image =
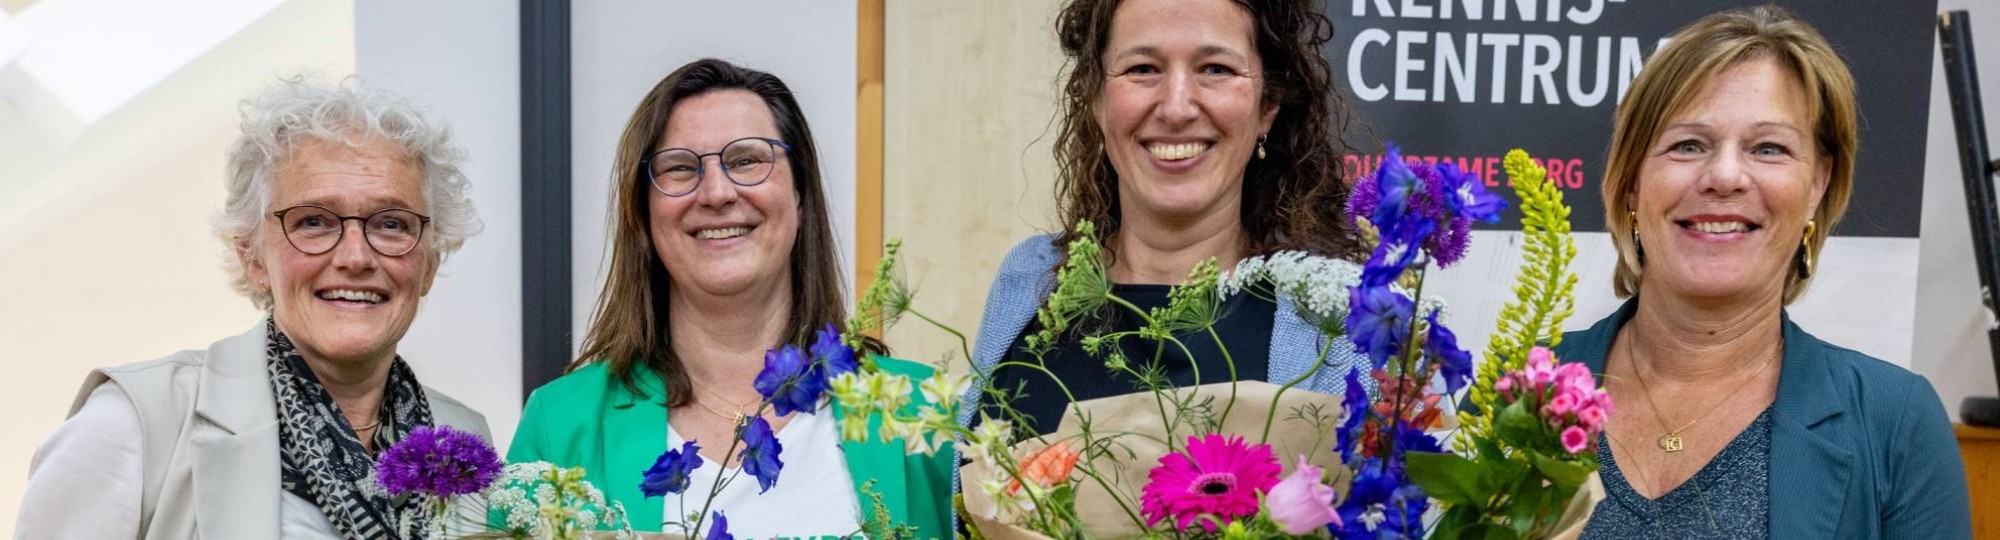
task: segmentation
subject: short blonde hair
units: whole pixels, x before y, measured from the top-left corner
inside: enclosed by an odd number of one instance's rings
[[[1858,144],[1855,84],[1847,67],[1817,30],[1777,5],[1725,11],[1710,15],[1676,32],[1639,73],[1617,111],[1603,185],[1605,224],[1620,257],[1614,277],[1615,292],[1622,298],[1637,294],[1643,269],[1626,200],[1636,193],[1640,169],[1667,120],[1689,107],[1696,96],[1716,75],[1747,60],[1773,58],[1799,79],[1808,97],[1806,106],[1819,156],[1830,162],[1829,182],[1813,218],[1817,226],[1806,241],[1810,254],[1817,254],[1848,205]],[[1802,294],[1811,278],[1789,271],[1783,292],[1786,305]]]

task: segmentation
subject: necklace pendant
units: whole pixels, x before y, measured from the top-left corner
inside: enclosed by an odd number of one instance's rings
[[[1679,452],[1684,449],[1683,439],[1675,433],[1670,432],[1660,437],[1657,442],[1662,449],[1669,453]]]
[[[740,412],[734,412],[733,425],[739,427],[745,424],[745,415]]]

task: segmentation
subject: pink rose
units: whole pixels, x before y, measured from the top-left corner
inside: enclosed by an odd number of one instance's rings
[[[1577,426],[1572,426],[1565,429],[1561,434],[1561,442],[1565,450],[1572,454],[1578,453],[1588,448],[1589,438],[1584,429]]]
[[[1552,419],[1560,419],[1565,415],[1573,411],[1578,404],[1573,394],[1567,393],[1560,393],[1544,405],[1542,412],[1545,417]]]
[[[1324,473],[1321,468],[1310,464],[1303,456],[1299,456],[1294,472],[1283,479],[1266,494],[1265,502],[1269,516],[1285,533],[1293,535],[1305,535],[1320,530],[1329,524],[1337,525],[1341,523],[1338,513],[1332,503],[1336,492],[1333,488],[1322,483]]]

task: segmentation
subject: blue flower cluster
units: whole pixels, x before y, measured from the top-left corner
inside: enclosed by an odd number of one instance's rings
[[[776,414],[781,416],[799,412],[813,415],[832,378],[859,369],[856,352],[841,341],[839,332],[831,323],[816,332],[814,343],[809,347],[810,357],[798,347],[790,344],[766,352],[763,368],[752,384]],[[781,458],[782,446],[768,421],[760,413],[738,428],[737,435],[744,449],[738,454],[743,470],[758,481],[761,493],[766,492],[776,483],[783,466]],[[688,441],[679,449],[669,449],[644,473],[641,488],[648,498],[683,493],[688,488],[689,476],[703,464],[695,441]]]
[[[1367,219],[1379,233],[1380,241],[1364,267],[1360,283],[1350,289],[1347,330],[1358,351],[1368,356],[1376,369],[1382,367],[1408,343],[1415,315],[1414,301],[1390,288],[1413,264],[1428,264],[1418,257],[1420,253],[1446,267],[1462,258],[1470,237],[1471,221],[1496,222],[1506,202],[1485,190],[1482,180],[1447,161],[1433,165],[1405,163],[1398,149],[1391,146],[1376,173],[1357,182],[1345,212],[1353,219]],[[1451,391],[1461,388],[1470,372],[1470,354],[1456,347],[1455,336],[1431,314],[1426,354],[1439,361]]]
[[[1450,394],[1466,386],[1472,370],[1470,353],[1458,347],[1455,335],[1439,321],[1435,310],[1425,317],[1423,350],[1407,351],[1417,330],[1415,301],[1392,287],[1414,264],[1419,270],[1431,261],[1447,267],[1462,259],[1469,241],[1471,221],[1495,222],[1507,203],[1485,190],[1482,180],[1445,161],[1434,165],[1406,163],[1392,145],[1376,173],[1357,182],[1345,211],[1351,220],[1367,220],[1377,231],[1380,241],[1363,268],[1360,283],[1350,288],[1347,333],[1357,350],[1370,358],[1373,369],[1382,369],[1393,359],[1412,351],[1435,364]],[[1338,509],[1343,525],[1328,527],[1337,538],[1423,538],[1421,517],[1428,506],[1428,496],[1404,474],[1404,452],[1440,452],[1437,441],[1409,422],[1395,420],[1401,413],[1391,412],[1389,418],[1376,415],[1357,368],[1346,375],[1343,404],[1348,416],[1336,433],[1342,460],[1357,470],[1349,496]],[[1390,451],[1356,460],[1355,449],[1370,429],[1378,430],[1371,436],[1389,438]],[[1372,415],[1380,422],[1372,428],[1365,423]]]

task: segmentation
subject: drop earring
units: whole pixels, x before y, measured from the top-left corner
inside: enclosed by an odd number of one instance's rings
[[[1259,159],[1264,159],[1268,156],[1265,147],[1265,142],[1268,136],[1260,135],[1257,140],[1256,147],[1256,157]]]

